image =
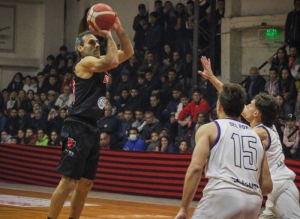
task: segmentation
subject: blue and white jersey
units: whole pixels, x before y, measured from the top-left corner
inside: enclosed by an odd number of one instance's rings
[[[211,145],[210,154],[207,162],[206,177],[210,179],[204,190],[206,191],[214,189],[235,188],[243,191],[261,196],[261,192],[259,184],[259,179],[261,171],[261,167],[264,154],[264,150],[259,136],[255,133],[251,127],[241,122],[229,118],[214,120],[218,130],[218,136],[212,147]]]
[[[266,149],[266,153],[272,181],[289,180],[289,179],[294,180],[296,176],[294,172],[287,167],[286,167],[284,163],[285,157],[282,151],[282,145],[279,136],[275,127],[273,126],[270,128],[261,124],[255,127],[260,127],[265,129],[268,134],[269,138],[269,144]]]

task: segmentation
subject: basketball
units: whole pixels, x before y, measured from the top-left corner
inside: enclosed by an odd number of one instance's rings
[[[116,14],[110,6],[106,4],[100,3],[98,4],[96,4],[91,7],[87,14],[87,23],[93,27],[93,28],[97,27],[101,29],[102,30],[110,30],[113,26],[115,22]]]

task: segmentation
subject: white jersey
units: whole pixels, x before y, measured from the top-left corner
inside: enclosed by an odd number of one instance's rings
[[[218,136],[212,147],[211,145],[210,154],[207,162],[206,177],[210,179],[204,190],[204,192],[214,189],[233,188],[241,190],[248,193],[256,194],[261,196],[261,192],[259,184],[259,179],[261,171],[261,167],[264,154],[264,149],[259,137],[250,126],[235,120],[227,118],[223,119],[217,120],[214,121],[218,129]],[[225,183],[219,183],[221,182],[227,182]]]
[[[261,124],[256,127],[259,127],[264,128],[267,132],[269,136],[269,144],[266,149],[266,153],[272,181],[289,180],[294,180],[296,176],[294,172],[287,167],[286,167],[284,163],[285,157],[282,151],[282,145],[279,136],[275,127],[274,126],[270,128]]]

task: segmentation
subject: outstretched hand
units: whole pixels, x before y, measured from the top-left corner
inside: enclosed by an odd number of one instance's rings
[[[212,72],[210,59],[208,59],[204,56],[202,56],[200,60],[202,64],[203,68],[203,71],[200,71],[199,69],[198,73],[204,77],[206,79],[208,79],[212,77],[213,76],[213,72]]]
[[[103,30],[97,27],[92,27],[94,26],[89,25],[89,28],[93,33],[105,38],[108,38],[106,37],[111,36],[111,32],[110,30],[106,31],[108,30]]]

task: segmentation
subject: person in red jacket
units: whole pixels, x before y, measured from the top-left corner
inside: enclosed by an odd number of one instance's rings
[[[207,101],[203,98],[203,94],[202,93],[199,89],[195,89],[193,93],[192,101],[186,106],[181,110],[178,116],[178,121],[183,127],[184,125],[185,127],[186,123],[195,122],[197,121],[197,115],[199,111],[206,113],[210,110],[210,106]],[[189,122],[183,121],[189,116],[191,116],[191,121]],[[185,122],[185,124],[181,124],[183,122]]]

